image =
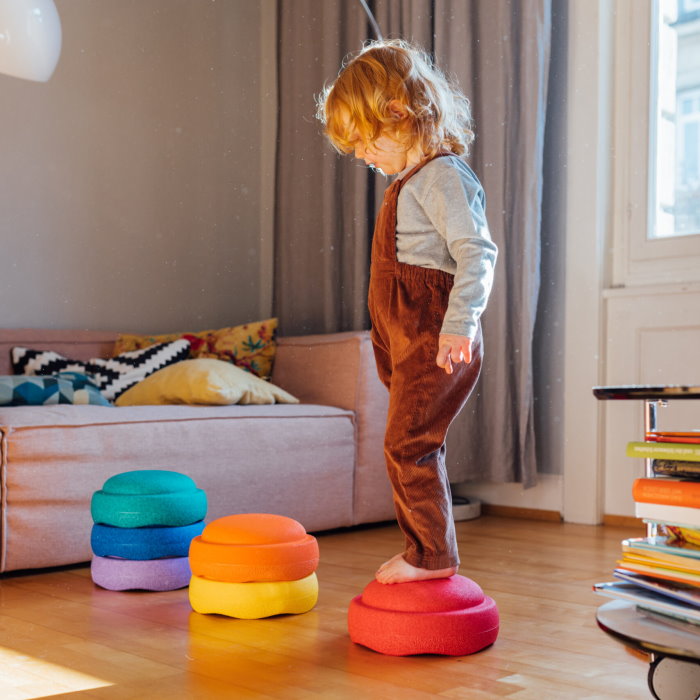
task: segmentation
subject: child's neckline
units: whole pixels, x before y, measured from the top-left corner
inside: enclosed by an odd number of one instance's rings
[[[412,171],[420,166],[425,165],[430,161],[437,159],[438,157],[445,156],[455,155],[456,154],[447,151],[443,151],[433,156],[430,156],[422,160],[417,163],[410,165],[405,168],[396,175],[395,180],[401,180]]]

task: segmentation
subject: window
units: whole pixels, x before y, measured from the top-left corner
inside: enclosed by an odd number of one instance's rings
[[[700,234],[700,0],[660,0],[655,28],[657,45],[656,58],[656,93],[655,118],[656,131],[655,168],[655,217],[647,233],[652,237],[665,237]]]
[[[700,13],[700,0],[678,0],[679,4],[679,10],[681,13],[690,14],[696,12]]]
[[[615,31],[614,109],[615,119],[613,137],[614,165],[612,286],[637,286],[654,284],[700,282],[700,0],[618,0],[616,4]]]

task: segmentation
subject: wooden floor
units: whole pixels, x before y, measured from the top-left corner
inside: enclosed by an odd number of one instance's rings
[[[473,578],[498,603],[501,619],[500,635],[494,646],[468,657],[387,657],[353,644],[347,635],[346,614],[349,600],[360,592],[380,563],[401,549],[401,536],[395,525],[318,536],[322,555],[319,569],[320,595],[317,607],[307,614],[248,621],[192,613],[185,590],[162,593],[113,593],[93,586],[87,567],[0,578],[0,698],[131,698],[139,700],[193,698],[319,698],[382,699],[441,698],[537,700],[638,700],[651,697],[646,686],[647,663],[601,632],[595,622],[595,608],[604,601],[590,591],[593,582],[609,580],[623,537],[642,534],[625,529],[486,517],[458,524],[463,575]]]

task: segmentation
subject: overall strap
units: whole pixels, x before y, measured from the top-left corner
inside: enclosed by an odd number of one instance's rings
[[[378,273],[380,268],[386,272],[392,270],[397,261],[396,246],[396,220],[397,202],[400,191],[404,184],[430,162],[436,158],[453,154],[449,152],[439,152],[433,156],[427,158],[415,165],[403,178],[395,180],[386,190],[376,223],[372,244],[372,268]]]
[[[426,165],[430,162],[440,157],[455,155],[448,151],[439,151],[438,153],[425,159],[414,166],[404,177],[397,181],[399,184],[398,190],[400,190],[409,179],[416,174]]]

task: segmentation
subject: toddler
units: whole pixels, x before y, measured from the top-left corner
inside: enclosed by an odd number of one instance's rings
[[[422,50],[398,39],[370,42],[355,56],[345,62],[337,78],[320,95],[318,115],[333,146],[342,153],[352,153],[374,169],[397,177],[386,190],[373,235],[368,303],[372,325],[371,335],[379,376],[390,392],[385,441],[385,454],[398,522],[405,536],[405,550],[383,564],[375,574],[378,581],[385,584],[452,576],[457,572],[459,561],[445,458],[445,441],[449,425],[464,405],[477,380],[482,362],[481,318],[491,289],[497,252],[486,225],[484,192],[476,176],[463,159],[473,138],[468,100],[441,72]]]

